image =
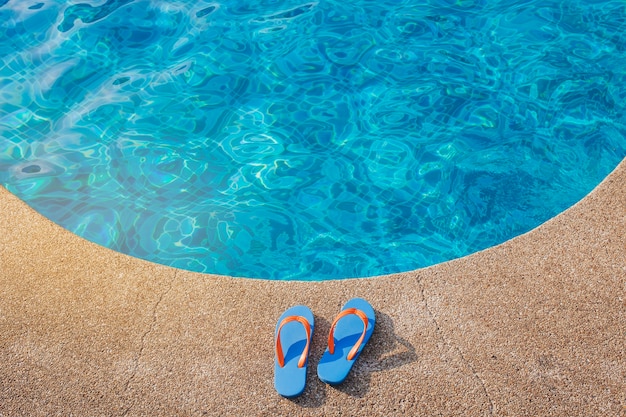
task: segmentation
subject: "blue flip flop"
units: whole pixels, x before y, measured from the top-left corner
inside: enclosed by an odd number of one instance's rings
[[[282,314],[278,321],[275,332],[275,376],[274,383],[276,391],[281,395],[288,398],[296,397],[305,390],[308,355],[314,328],[314,317],[310,309],[305,306],[299,305],[290,308]]]
[[[368,302],[359,298],[354,298],[347,302],[340,313],[335,319],[331,326],[328,339],[328,347],[320,360],[317,370],[319,379],[328,384],[335,385],[343,382],[371,336],[375,325],[375,315],[374,310]]]

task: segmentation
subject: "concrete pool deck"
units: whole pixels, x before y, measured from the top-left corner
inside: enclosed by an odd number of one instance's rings
[[[437,416],[626,416],[626,160],[583,201],[535,230],[501,245],[461,259],[420,270],[376,278],[313,283],[264,281],[204,275],[153,264],[88,243],[45,219],[0,187],[0,416],[46,416],[50,415],[269,416],[379,416],[410,415]],[[323,351],[329,326],[345,301],[357,295],[368,299],[377,311],[378,323],[372,338],[344,384],[335,388],[323,384],[316,378],[315,367]],[[282,399],[273,389],[273,333],[277,318],[288,307],[301,303],[310,306],[317,318],[305,395],[295,400]]]

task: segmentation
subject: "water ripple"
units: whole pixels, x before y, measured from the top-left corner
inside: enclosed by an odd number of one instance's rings
[[[459,257],[507,240],[538,225],[582,198],[626,156],[626,6],[622,0],[574,1],[360,1],[244,0],[162,2],[157,0],[45,1],[0,0],[0,182],[43,214],[89,240],[132,255],[186,269],[246,277],[313,280],[377,275],[412,269]]]

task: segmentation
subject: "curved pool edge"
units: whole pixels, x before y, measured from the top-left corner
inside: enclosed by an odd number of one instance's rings
[[[623,361],[626,259],[626,159],[601,184],[574,206],[531,231],[499,245],[465,257],[415,271],[371,278],[312,282],[241,279],[178,270],[121,254],[88,242],[45,219],[4,188],[0,188],[0,356],[1,370],[0,414],[169,414],[332,415],[361,414],[365,409],[369,415],[443,414],[486,415],[618,415],[626,404],[622,388],[626,365]],[[276,396],[272,384],[272,338],[276,318],[288,307],[299,302],[310,306],[317,318],[311,373],[305,395],[294,402]],[[345,301],[357,295],[368,299],[378,312],[377,331],[342,388],[330,389],[313,377],[330,323]]]

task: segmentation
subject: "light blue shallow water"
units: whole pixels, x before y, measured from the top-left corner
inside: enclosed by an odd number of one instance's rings
[[[446,1],[219,1],[52,1],[0,0],[0,183],[54,222],[96,243],[148,260],[191,270],[247,277],[314,280],[378,275],[419,268],[472,253],[530,230],[580,200],[626,156],[626,3],[622,1]]]

